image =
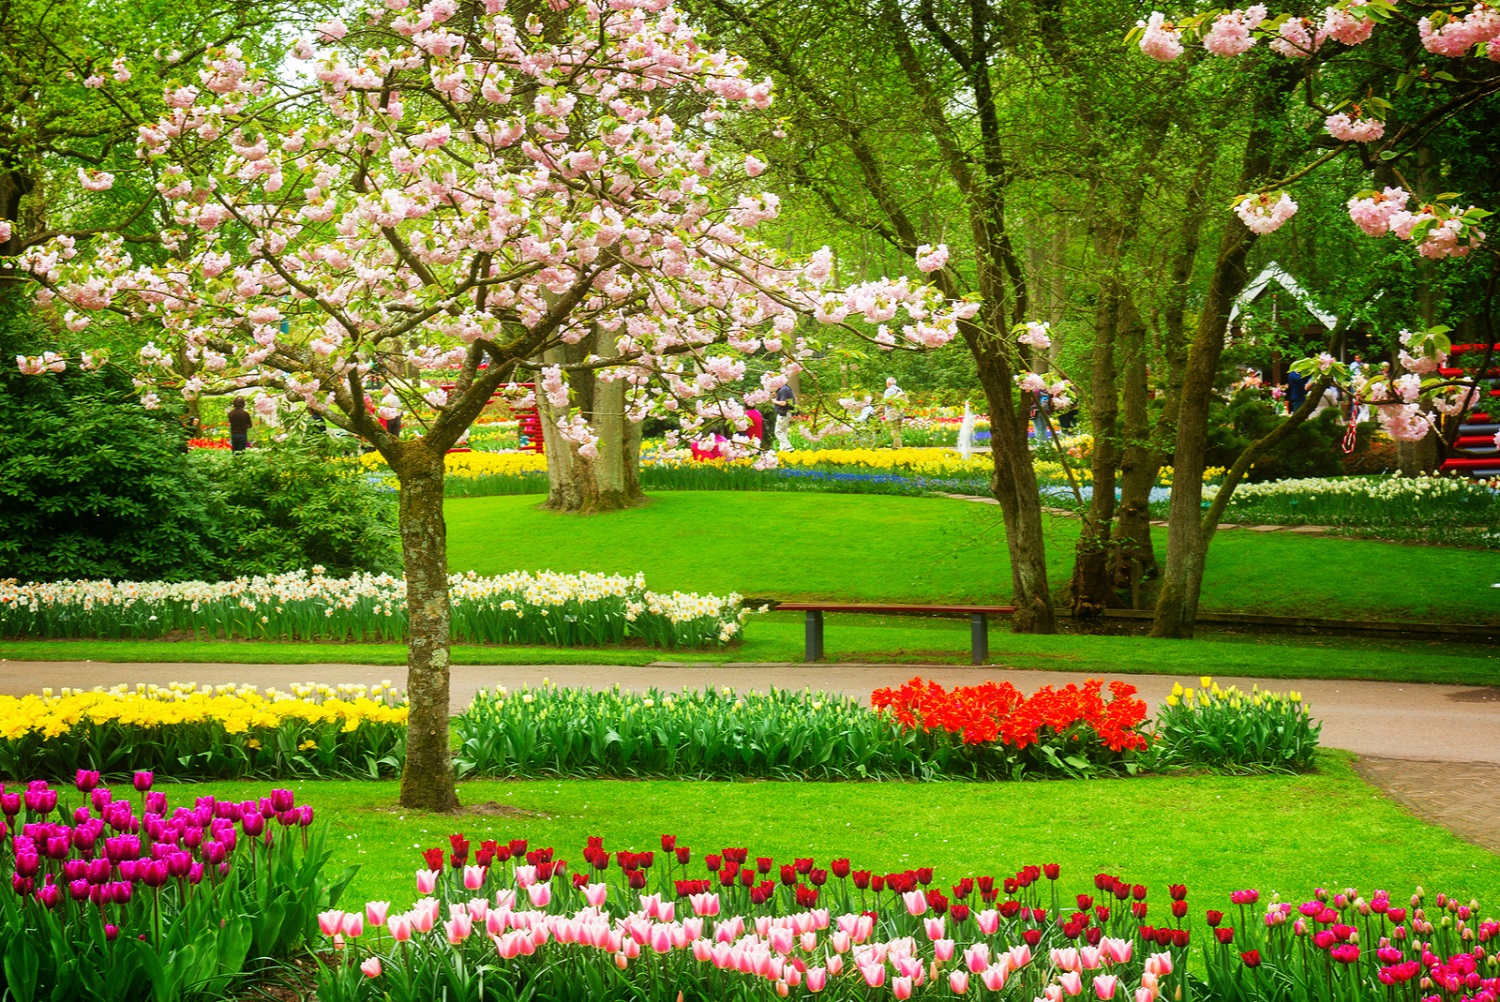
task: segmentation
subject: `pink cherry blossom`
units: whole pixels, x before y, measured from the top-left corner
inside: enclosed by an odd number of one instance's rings
[[[1325,130],[1333,137],[1342,141],[1350,141],[1366,143],[1380,139],[1384,134],[1385,128],[1384,123],[1374,118],[1352,118],[1346,113],[1341,112],[1328,116],[1325,120]]]
[[[113,174],[101,171],[90,171],[79,167],[77,174],[80,184],[86,190],[92,192],[98,192],[110,189],[113,185],[115,178]]]
[[[1297,212],[1297,205],[1286,192],[1271,192],[1241,196],[1234,206],[1234,211],[1249,229],[1260,235],[1273,233]]]
[[[1252,33],[1267,19],[1267,7],[1262,4],[1256,4],[1244,11],[1237,9],[1220,15],[1204,38],[1204,46],[1211,53],[1224,57],[1233,57],[1244,53],[1255,45],[1256,40]]]
[[[1033,322],[1025,324],[1025,332],[1016,337],[1019,343],[1028,345],[1040,351],[1044,351],[1050,348],[1052,344],[1050,333],[1050,324],[1046,322]]]
[[[1329,7],[1325,9],[1325,15],[1320,35],[1350,46],[1359,45],[1370,38],[1376,22],[1368,16],[1361,16],[1360,9],[1367,5],[1367,0],[1350,0],[1346,7]]]
[[[1305,18],[1297,18],[1293,17],[1283,22],[1278,30],[1279,37],[1270,43],[1271,50],[1287,58],[1308,59],[1321,47],[1324,37],[1321,31],[1315,31],[1311,21]]]
[[[1347,204],[1351,219],[1369,236],[1384,236],[1390,229],[1392,217],[1398,212],[1404,211],[1411,195],[1401,187],[1388,187],[1382,192],[1371,192],[1365,195],[1350,198]]]
[[[1439,25],[1434,26],[1432,15],[1422,17],[1418,22],[1418,32],[1424,47],[1434,54],[1452,57],[1461,57],[1478,44],[1494,42],[1500,35],[1500,12],[1483,3],[1478,3],[1468,14],[1461,18],[1450,16]],[[1495,49],[1491,46],[1490,56],[1495,58]]]
[[[934,246],[925,244],[918,246],[916,253],[916,266],[920,272],[929,273],[942,269],[948,260],[949,252],[945,243]]]
[[[1143,29],[1139,44],[1140,51],[1162,62],[1170,62],[1182,55],[1184,49],[1180,39],[1180,29],[1165,20],[1164,15],[1159,12],[1153,12],[1148,21],[1137,21],[1137,27]]]

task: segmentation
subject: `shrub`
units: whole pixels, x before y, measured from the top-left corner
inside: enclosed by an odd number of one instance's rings
[[[13,363],[0,371],[0,562],[0,579],[45,580],[90,577],[180,580],[217,575],[220,564],[219,540],[202,484],[187,463],[185,430],[165,414],[145,410],[136,400],[128,375],[113,369],[88,374],[72,368],[44,379],[20,375]]]
[[[1295,477],[1337,476],[1344,472],[1344,455],[1341,444],[1345,431],[1336,408],[1331,408],[1303,423],[1273,449],[1257,460],[1246,479],[1255,481]],[[1254,390],[1242,390],[1226,403],[1215,402],[1211,410],[1206,457],[1208,465],[1229,468],[1249,443],[1269,433],[1283,418],[1277,402],[1267,399]]]
[[[370,689],[362,685],[296,685],[290,694],[269,688],[263,695],[254,686],[197,687],[193,684],[72,691],[20,697],[0,696],[0,775],[14,778],[69,775],[82,768],[118,778],[140,768],[179,779],[302,778],[354,777],[373,778],[398,773],[404,760],[406,701],[385,682]]]
[[[232,454],[223,450],[194,450],[189,461],[207,484],[210,517],[217,523],[224,575],[238,577],[282,572],[320,564],[337,577],[356,572],[382,573],[399,572],[401,565],[395,498],[368,481],[360,465],[339,455],[333,442],[325,435],[299,435],[273,447]]]
[[[40,781],[0,797],[13,836],[0,849],[0,870],[8,870],[13,893],[0,896],[0,933],[4,938],[0,990],[13,999],[87,999],[93,1002],[163,1002],[223,998],[262,958],[287,958],[318,934],[317,913],[336,903],[356,868],[331,881],[322,873],[330,855],[322,828],[312,829],[313,808],[297,806],[291,791],[273,790],[269,798],[236,803],[200,796],[193,806],[169,810],[165,794],[150,790],[152,776],[142,771],[129,795],[114,799],[95,774],[77,774],[77,793],[56,791]],[[144,814],[137,814],[131,797],[142,796]]]
[[[1198,691],[1176,684],[1157,716],[1157,736],[1148,759],[1154,769],[1201,766],[1230,773],[1307,771],[1313,767],[1322,723],[1313,723],[1308,706],[1295,691],[1288,694],[1263,692],[1257,687],[1247,694],[1233,686],[1223,690],[1210,677],[1204,676]]]

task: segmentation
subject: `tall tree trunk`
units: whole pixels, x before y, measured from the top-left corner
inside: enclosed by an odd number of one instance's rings
[[[1119,461],[1117,380],[1115,350],[1117,329],[1123,307],[1120,285],[1113,278],[1103,282],[1096,312],[1089,404],[1093,435],[1091,462],[1093,489],[1091,501],[1081,527],[1071,585],[1072,611],[1075,617],[1090,618],[1100,615],[1112,602],[1113,592],[1108,575],[1111,527],[1115,514],[1115,479]]]
[[[1044,532],[1039,491],[1027,437],[1028,418],[1024,408],[1017,407],[1011,369],[998,347],[998,337],[967,323],[960,326],[975,358],[991,421],[992,486],[1004,520],[1012,577],[1013,631],[1020,633],[1056,633],[1056,621],[1047,575]]]
[[[597,455],[591,458],[581,455],[578,446],[563,439],[555,429],[565,410],[552,407],[543,395],[538,397],[539,416],[546,430],[546,455],[549,479],[549,495],[545,507],[553,511],[588,514],[622,510],[644,504],[647,499],[639,484],[638,470],[641,435],[639,423],[631,421],[626,413],[626,381],[601,381],[591,371],[577,370],[569,378],[573,399],[598,436]],[[588,338],[576,345],[548,352],[547,363],[579,362],[594,349],[593,338]]]
[[[1122,436],[1124,443],[1120,461],[1120,499],[1116,515],[1114,545],[1111,550],[1109,576],[1114,587],[1128,587],[1136,574],[1142,579],[1155,572],[1156,560],[1151,538],[1149,498],[1161,465],[1161,454],[1152,441],[1148,409],[1149,387],[1145,323],[1138,315],[1132,315],[1123,326],[1119,348],[1124,361],[1122,394],[1123,412]]]
[[[405,570],[409,624],[408,679],[409,716],[400,803],[404,807],[448,812],[458,806],[452,760],[449,725],[450,605],[444,512],[444,456],[418,440],[397,443],[395,470],[399,483],[399,525]]]

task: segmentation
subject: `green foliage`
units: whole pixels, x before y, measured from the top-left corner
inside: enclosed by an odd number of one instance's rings
[[[86,577],[185,579],[213,574],[219,565],[213,519],[199,482],[188,466],[184,430],[166,414],[145,411],[135,399],[129,379],[115,369],[86,374],[72,368],[60,374],[37,377],[23,376],[11,365],[0,371],[0,500],[6,516],[0,520],[0,577],[40,580]],[[28,342],[13,328],[0,334],[0,356],[10,357]]]
[[[1247,476],[1250,481],[1272,480],[1296,477],[1337,476],[1343,472],[1343,454],[1341,444],[1345,429],[1339,422],[1339,411],[1330,407],[1315,418],[1307,420],[1269,452],[1258,460]],[[1284,418],[1275,402],[1266,399],[1253,390],[1242,390],[1227,403],[1214,402],[1208,424],[1207,466],[1231,467],[1249,443],[1269,433]]]
[[[223,570],[236,576],[272,573],[320,564],[334,577],[359,571],[371,573],[399,572],[401,563],[394,497],[368,481],[357,463],[343,461],[328,436],[309,433],[273,447],[233,454],[223,450],[194,450],[189,462],[207,483],[209,514],[223,532]]]

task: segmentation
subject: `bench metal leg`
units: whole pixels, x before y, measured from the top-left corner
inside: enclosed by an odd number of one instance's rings
[[[971,664],[980,665],[987,663],[988,657],[987,613],[973,613],[971,617]]]
[[[823,655],[823,612],[809,609],[806,613],[805,626],[805,661],[812,662],[819,660]]]

